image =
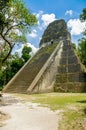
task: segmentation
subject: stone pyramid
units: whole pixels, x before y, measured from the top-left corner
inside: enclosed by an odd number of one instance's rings
[[[29,93],[27,94],[33,93],[52,92],[86,92],[86,74],[84,68],[79,59],[76,55],[72,46],[71,40],[71,36],[69,32],[68,31],[66,23],[64,20],[57,20],[53,22],[49,24],[49,25],[45,31],[40,42],[40,48],[38,52],[26,63],[12,79],[4,88],[3,90],[4,92],[13,93]]]

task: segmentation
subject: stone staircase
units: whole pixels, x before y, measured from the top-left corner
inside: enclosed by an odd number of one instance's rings
[[[51,45],[41,48],[30,61],[27,62],[21,69],[12,79],[5,87],[3,90],[3,92],[20,93],[26,93],[27,90],[31,84],[34,80],[37,75],[42,68],[43,66],[46,62],[54,50],[56,48],[57,44],[52,44],[54,45]]]

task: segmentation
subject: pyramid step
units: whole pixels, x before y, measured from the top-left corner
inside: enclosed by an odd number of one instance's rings
[[[56,77],[56,83],[60,83],[73,82],[86,82],[86,73],[65,73],[61,74],[57,74]]]
[[[74,50],[65,50],[67,51],[62,51],[61,55],[63,58],[68,57],[75,56]]]
[[[71,73],[82,72],[82,70],[80,64],[69,64],[67,65],[59,65],[57,68],[57,72],[60,73]]]
[[[54,50],[57,45],[58,44],[54,44],[49,46],[48,46],[40,49],[36,54],[30,61],[31,62],[27,62],[25,66],[24,65],[23,69],[20,70],[17,75],[16,74],[10,82],[9,82],[4,90],[6,92],[12,91],[16,92],[19,91],[23,91],[21,92],[27,91],[28,88],[36,76],[39,72],[40,70],[46,62]]]

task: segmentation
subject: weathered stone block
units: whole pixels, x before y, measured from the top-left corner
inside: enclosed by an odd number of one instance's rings
[[[66,92],[66,86],[64,86],[64,83],[58,83],[56,84],[55,82],[54,87],[54,92]]]
[[[69,50],[64,50],[66,51],[62,51],[61,55],[63,58],[68,57],[72,57],[70,56],[74,57],[75,55],[74,51],[72,50],[67,51]]]
[[[81,68],[80,64],[74,64],[72,65],[68,65],[68,73],[72,73],[81,72]]]
[[[68,80],[68,82],[79,82],[79,73],[75,73],[71,74],[67,74]]]
[[[71,48],[71,46],[66,45],[64,46],[63,47],[63,51],[68,50],[72,49]]]
[[[67,46],[65,45],[70,46],[71,46],[71,42],[69,38],[69,40],[67,39],[66,39],[62,42],[64,43],[63,46]]]
[[[78,83],[58,83],[58,84],[54,86],[54,91],[57,92],[71,92],[75,93],[79,92],[77,93],[82,92],[86,92],[86,83],[82,83],[76,82]]]
[[[67,57],[68,53],[67,55],[67,51],[63,51],[61,54],[61,55],[63,58]]]
[[[62,73],[60,74],[64,73],[67,73],[67,66],[63,65],[59,66],[58,65],[57,73]]]
[[[61,58],[60,63],[62,65],[66,65],[67,63],[67,58]]]
[[[67,75],[65,74],[57,74],[56,77],[56,83],[63,83],[67,82]]]
[[[78,60],[76,56],[72,56],[71,54],[71,57],[68,57],[68,64],[77,64],[78,62]]]
[[[74,50],[71,49],[70,51],[69,49],[67,53],[69,57],[71,56],[75,56]]]

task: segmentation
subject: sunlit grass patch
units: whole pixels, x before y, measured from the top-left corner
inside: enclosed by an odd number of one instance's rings
[[[77,106],[82,105],[83,106],[86,102],[86,94],[84,93],[81,94],[77,93],[48,93],[44,94],[35,94],[29,95],[21,94],[17,94],[17,96],[19,96],[23,98],[24,100],[33,102],[40,103],[40,104],[49,106],[51,109],[55,110],[59,108],[63,108],[66,107],[66,106],[71,104],[72,106],[72,104]]]
[[[56,110],[63,110],[61,114],[62,114],[62,118],[59,124],[59,130],[85,130],[86,126],[86,94],[84,93],[48,93],[44,94],[34,94],[30,95],[20,94],[16,95],[20,97],[26,102],[27,101],[36,103],[40,103],[42,106],[46,106],[50,108],[50,109],[55,111]]]

